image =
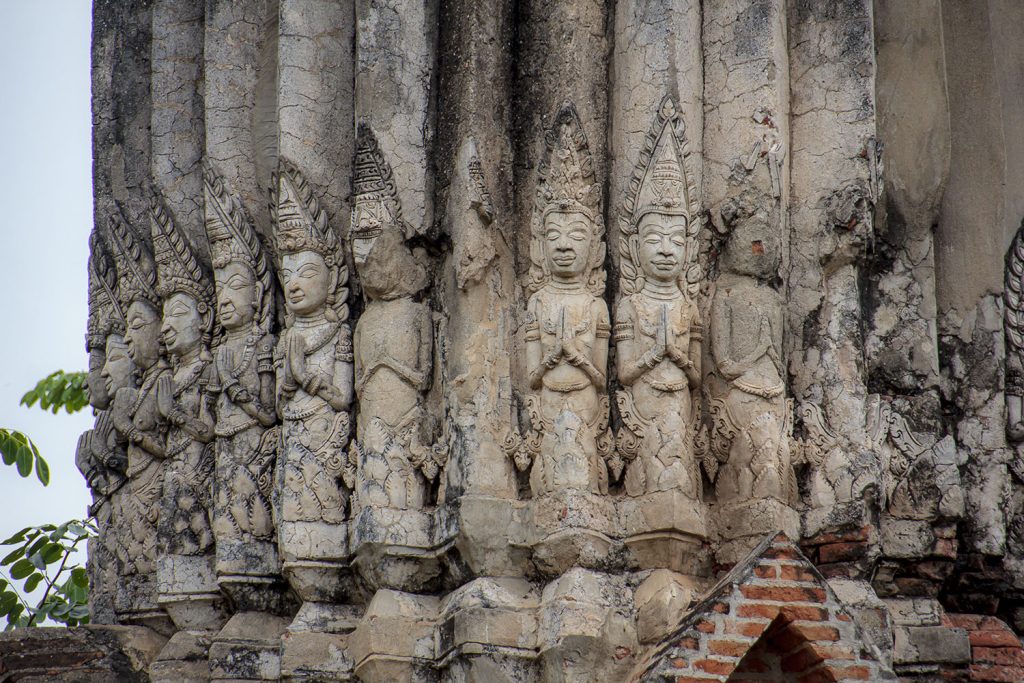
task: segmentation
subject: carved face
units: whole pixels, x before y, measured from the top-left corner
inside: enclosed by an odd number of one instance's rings
[[[102,371],[106,361],[103,349],[96,348],[94,344],[90,349],[89,358],[88,385],[89,383],[89,401],[92,406],[98,410],[104,410],[109,406],[110,396],[105,388],[105,381],[102,375]]]
[[[382,226],[391,220],[390,214],[382,201],[375,199],[361,198],[356,200],[353,212],[350,240],[354,263],[359,266],[365,263],[376,242],[376,238],[381,234]]]
[[[284,255],[280,272],[286,305],[290,312],[302,316],[308,316],[322,310],[326,304],[332,282],[332,273],[322,256],[312,251],[303,251],[298,253]]]
[[[159,345],[161,320],[158,312],[152,305],[143,301],[133,301],[126,312],[127,329],[124,338],[131,359],[137,368],[145,370],[156,364],[159,359],[160,351]]]
[[[261,296],[253,272],[244,264],[234,261],[221,268],[214,270],[217,300],[217,315],[220,322],[227,331],[243,329],[250,325],[255,317]]]
[[[164,302],[163,311],[163,323],[161,329],[162,338],[169,354],[179,357],[197,349],[202,341],[203,319],[196,301],[189,295],[179,292],[175,292]]]
[[[672,282],[677,279],[685,264],[687,239],[686,230],[686,219],[682,216],[672,216],[655,213],[647,213],[641,220],[638,230],[638,253],[641,269],[648,278],[661,282]]]
[[[579,279],[587,268],[591,238],[593,234],[593,225],[591,219],[583,213],[574,212],[570,213],[550,213],[545,217],[543,241],[546,266],[552,275],[561,279]]]
[[[135,367],[129,355],[128,348],[122,337],[115,335],[109,335],[106,342],[105,360],[100,374],[102,378],[105,390],[108,396],[113,396],[119,388],[134,386]]]
[[[781,245],[779,240],[772,232],[763,218],[755,216],[741,221],[732,230],[725,245],[722,256],[722,265],[724,270],[737,274],[768,280],[776,276],[781,260]]]

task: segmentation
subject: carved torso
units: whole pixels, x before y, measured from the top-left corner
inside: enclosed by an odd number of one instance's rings
[[[246,429],[257,425],[258,421],[233,400],[225,388],[236,382],[255,402],[259,401],[261,390],[261,381],[258,369],[258,357],[272,355],[275,341],[272,335],[264,335],[253,341],[251,336],[225,339],[218,351],[221,356],[227,351],[232,352],[234,364],[227,376],[222,376],[217,364],[212,369],[215,385],[220,392],[215,403],[216,425],[216,436],[221,437],[231,437]]]
[[[396,427],[419,406],[420,394],[428,377],[432,339],[430,333],[430,315],[426,304],[404,297],[388,301],[374,301],[369,304],[357,324],[355,334],[355,359],[356,393],[360,401],[359,421],[362,427],[368,417],[378,417],[391,427]]]
[[[535,293],[530,299],[528,307],[527,342],[540,341],[543,352],[554,347],[561,336],[574,342],[582,353],[596,363],[594,349],[598,338],[607,338],[610,333],[609,315],[606,303],[582,288],[577,291],[562,291],[549,286]],[[591,377],[581,368],[573,365],[563,358],[554,367],[546,371],[542,380],[545,389],[561,393],[578,391],[592,386]],[[606,369],[598,367],[603,373]]]
[[[741,391],[767,398],[781,395],[783,391],[781,352],[782,334],[782,304],[777,292],[748,277],[722,277],[712,307],[712,349],[717,366],[722,375]]]
[[[684,352],[688,352],[692,334],[696,331],[699,336],[700,320],[695,303],[681,296],[669,301],[655,299],[643,291],[626,298],[617,308],[615,330],[616,340],[633,339],[638,355],[660,343],[663,321],[667,323],[670,341]],[[640,380],[659,391],[678,391],[690,388],[685,372],[669,358],[665,357],[655,366],[641,375]]]
[[[283,333],[277,349],[280,362],[289,363],[288,352],[289,340],[295,336],[299,336],[304,344],[304,357],[307,373],[317,373],[322,381],[338,387],[351,382],[346,366],[351,363],[352,349],[350,334],[347,324],[322,321],[312,325],[304,325],[299,321]],[[282,414],[285,420],[301,420],[322,411],[335,412],[324,398],[318,395],[310,395],[303,387],[297,387],[291,395],[282,397]],[[284,373],[279,373],[279,382]]]

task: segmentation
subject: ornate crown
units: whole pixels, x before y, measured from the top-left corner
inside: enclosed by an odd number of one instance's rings
[[[311,187],[296,167],[281,157],[278,171],[273,177],[271,210],[276,226],[274,235],[278,255],[312,251],[321,255],[329,268],[338,268],[337,289],[329,295],[328,304],[340,321],[348,318],[347,296],[348,270],[338,237],[328,223],[327,213],[320,205]]]
[[[695,184],[687,169],[686,160],[688,153],[686,147],[685,126],[670,96],[666,96],[662,101],[652,126],[647,135],[627,191],[623,209],[623,213],[627,224],[622,227],[631,234],[635,232],[641,218],[650,212],[686,216],[688,220],[688,232],[696,236],[700,224],[694,220],[699,214],[700,207]]]
[[[197,257],[189,244],[176,228],[170,214],[158,199],[151,209],[151,225],[157,272],[157,292],[161,297],[166,298],[178,292],[191,296],[198,303],[201,313],[204,305],[212,309],[213,293],[212,278]]]
[[[128,307],[135,301],[143,301],[149,304],[155,309],[160,310],[160,298],[156,290],[156,265],[149,248],[126,223],[118,211],[110,215],[109,222],[111,238],[111,248],[118,278],[117,296],[123,311],[127,312]]]
[[[97,228],[94,228],[89,238],[90,252],[88,263],[88,303],[89,311],[86,341],[87,352],[93,348],[103,348],[107,336],[111,334],[123,335],[126,327],[125,318],[118,297],[117,271]]]
[[[407,236],[411,230],[402,217],[402,210],[391,168],[379,147],[378,141],[369,125],[360,122],[357,132],[356,149],[353,167],[353,205],[351,225],[353,236],[365,238],[377,237],[388,225],[401,229]]]
[[[600,185],[596,182],[592,156],[577,112],[572,102],[566,101],[561,106],[550,129],[545,133],[545,150],[538,166],[538,179],[536,201],[541,217],[553,212],[581,212],[596,221],[601,213],[601,202]]]
[[[272,275],[269,262],[259,238],[247,216],[240,200],[228,192],[222,177],[208,164],[204,164],[205,225],[214,268],[222,268],[232,262],[242,263],[251,270],[255,278],[263,287],[263,301],[258,303],[262,309],[258,312],[261,327],[265,327],[269,321],[272,285]]]
[[[687,168],[688,154],[684,123],[671,97],[665,95],[647,134],[627,190],[620,216],[620,230],[624,239],[619,240],[622,292],[629,295],[642,288],[642,275],[636,262],[631,237],[636,235],[642,218],[649,213],[686,217],[686,235],[689,240],[696,241],[701,228],[700,215],[700,200],[695,183]],[[686,284],[681,286],[686,294],[693,296],[699,287],[700,273],[696,245],[692,245],[687,254],[688,263],[682,274]]]
[[[271,211],[276,222],[275,239],[278,255],[308,251],[319,253],[330,267],[341,264],[340,244],[336,234],[328,224],[326,211],[321,208],[310,186],[298,170],[290,162],[281,158],[278,172],[272,176],[273,186]]]
[[[572,102],[566,101],[560,106],[550,129],[545,134],[545,146],[537,167],[537,184],[531,222],[531,261],[530,280],[527,286],[529,292],[535,292],[545,285],[549,277],[543,260],[544,218],[551,213],[582,213],[590,218],[593,229],[589,252],[586,288],[597,297],[604,293],[605,277],[603,266],[605,256],[604,231],[600,184],[596,182],[593,160],[579,116]]]

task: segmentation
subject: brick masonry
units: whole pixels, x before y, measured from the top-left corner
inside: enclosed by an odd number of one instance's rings
[[[707,596],[685,616],[677,630],[649,655],[633,680],[690,683],[717,681],[736,683],[767,681],[817,683],[848,681],[896,681],[895,675],[864,638],[850,613],[837,598],[822,574],[784,533],[768,537],[726,575]]]

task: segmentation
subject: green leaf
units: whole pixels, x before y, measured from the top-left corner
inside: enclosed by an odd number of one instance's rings
[[[17,469],[20,476],[26,478],[32,473],[33,456],[30,448],[23,444],[19,444],[17,448],[16,459]]]
[[[23,586],[26,593],[30,593],[34,591],[45,577],[40,572],[35,572],[27,578]]]
[[[47,462],[40,456],[36,455],[35,461],[37,478],[43,486],[48,486],[50,479],[50,470]]]
[[[10,545],[16,543],[22,543],[25,539],[26,534],[31,531],[31,527],[26,527],[4,541],[0,542],[0,545]]]
[[[88,403],[87,372],[77,372],[67,373],[62,370],[57,370],[38,382],[34,388],[25,393],[20,403],[30,407],[38,403],[41,409],[50,411],[56,414],[62,408],[68,413],[74,413],[85,407]]]
[[[40,553],[33,553],[26,558],[34,567],[40,571],[46,571],[46,563],[43,559]]]
[[[23,556],[25,551],[25,547],[21,546],[8,554],[0,561],[0,566],[6,566],[14,562]]]
[[[11,578],[18,580],[23,579],[31,574],[34,570],[34,565],[28,560],[23,558],[14,563],[15,564],[11,567],[10,574]]]
[[[70,612],[70,616],[76,619],[81,619],[89,616],[89,609],[87,605],[75,605]]]
[[[0,616],[7,615],[14,607],[18,602],[18,598],[16,594],[7,590],[6,592],[0,593]]]
[[[29,548],[28,554],[34,554],[39,552],[43,548],[44,548],[49,541],[48,541],[47,537],[43,536],[33,542]]]
[[[63,546],[55,543],[50,543],[42,550],[41,554],[43,561],[47,564],[51,564],[62,558],[66,552]]]
[[[88,574],[85,568],[81,567],[75,567],[71,573],[71,579],[77,587],[88,588]]]
[[[8,620],[16,623],[20,621],[25,608],[23,604],[15,604],[8,614]],[[19,626],[24,625],[19,623],[18,623]]]

